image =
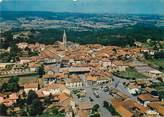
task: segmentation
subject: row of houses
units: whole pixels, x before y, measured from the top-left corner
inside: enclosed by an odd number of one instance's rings
[[[159,83],[164,81],[161,79],[155,79],[157,80],[151,79],[143,79],[145,80],[128,81],[124,84],[127,86],[129,93],[130,93],[135,96],[137,100],[134,101],[139,105],[142,106],[143,109],[141,110],[146,109],[144,110],[146,111],[142,112],[142,116],[149,116],[147,117],[156,116],[160,117],[164,116],[163,110],[164,112],[164,107],[161,105],[163,105],[163,101],[162,97],[160,97],[157,91],[153,86],[154,83]],[[128,111],[132,113],[128,115],[130,117],[134,115],[134,113],[130,110]],[[122,103],[124,103],[124,101],[119,101]],[[127,106],[123,107],[126,108],[127,108]],[[136,105],[135,103],[134,105]],[[121,111],[120,113],[122,113]],[[137,113],[139,113],[138,111]],[[139,114],[138,116],[140,116]],[[116,108],[117,110],[117,107]]]
[[[8,107],[13,107],[13,105],[15,105],[19,99],[21,99],[24,94],[21,92],[25,92],[27,95],[30,90],[31,90],[35,91],[38,96],[38,97],[41,101],[45,99],[44,98],[51,95],[52,99],[51,98],[51,102],[55,103],[55,104],[59,109],[59,111],[64,112],[66,117],[73,117],[73,115],[79,115],[80,117],[83,116],[83,111],[87,117],[88,116],[92,108],[91,104],[87,102],[81,102],[78,104],[77,105],[71,95],[71,90],[68,88],[63,84],[56,83],[50,84],[48,84],[43,87],[39,87],[39,84],[37,83],[26,83],[22,85],[21,86],[22,90],[19,92],[15,92],[8,94],[0,94],[0,103],[3,104]],[[17,112],[22,109],[19,107],[14,106],[14,108],[13,108],[15,112]]]
[[[139,117],[137,116],[148,117],[160,117],[164,116],[163,110],[164,112],[164,107],[161,105],[163,105],[163,101],[160,101],[158,97],[155,97],[149,94],[142,94],[137,97],[137,100],[132,99],[125,95],[120,94],[118,93],[112,100],[112,105],[119,114],[123,117],[132,117],[136,116]]]
[[[29,62],[29,61],[25,63],[0,63],[0,72],[1,76],[5,77],[8,76],[24,75],[33,74],[37,72],[40,65],[36,63],[32,62]]]

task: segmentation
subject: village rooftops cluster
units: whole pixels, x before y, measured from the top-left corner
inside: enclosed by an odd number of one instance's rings
[[[142,60],[144,48],[132,47],[134,48],[123,48],[115,46],[105,46],[98,44],[93,44],[81,45],[70,42],[67,42],[66,32],[64,32],[63,38],[63,42],[58,42],[51,45],[47,45],[36,43],[37,44],[19,43],[17,44],[18,48],[22,49],[24,54],[18,58],[20,59],[14,63],[0,63],[0,76],[5,77],[13,76],[32,75],[39,75],[40,79],[36,82],[29,82],[20,84],[20,88],[21,88],[19,92],[12,92],[8,94],[2,93],[0,95],[0,103],[2,103],[8,107],[10,107],[16,103],[18,99],[22,97],[23,94],[20,92],[25,92],[26,96],[31,90],[35,92],[39,96],[39,100],[43,101],[45,97],[49,96],[53,97],[51,101],[58,107],[60,112],[64,112],[67,117],[72,117],[73,115],[77,115],[80,117],[86,117],[94,113],[92,109],[95,103],[94,102],[98,103],[100,105],[105,101],[111,102],[111,104],[120,115],[124,117],[143,116],[151,115],[151,113],[162,116],[164,116],[162,102],[159,96],[152,95],[153,90],[152,85],[155,80],[159,81],[158,79],[163,80],[163,73],[155,69],[150,67],[146,64],[137,60],[138,59]],[[118,83],[115,79],[118,72],[123,73],[127,71],[128,69],[132,69],[136,72],[138,72],[149,78],[144,81],[134,80],[118,80]],[[31,52],[37,52],[37,55],[29,56],[26,52],[29,48]],[[122,87],[117,89],[120,83]],[[106,109],[100,106],[101,110]],[[137,97],[132,98],[134,94]],[[144,88],[142,87],[146,88],[142,91],[140,91]]]

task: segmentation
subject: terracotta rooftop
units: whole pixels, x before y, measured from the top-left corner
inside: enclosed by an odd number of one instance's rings
[[[147,108],[142,105],[131,99],[126,99],[123,103],[124,106],[129,109],[134,109],[135,108],[141,113],[147,113],[145,112],[149,109]]]
[[[65,85],[63,84],[55,83],[51,83],[53,84],[49,84],[44,87],[47,89],[55,89],[59,88],[64,89],[65,87]]]
[[[36,67],[39,66],[35,63],[29,63],[29,67]]]
[[[148,101],[152,102],[155,101],[159,101],[159,98],[158,97],[154,97],[150,94],[149,93],[147,94],[142,94],[138,96],[138,100],[139,99],[143,101]]]
[[[112,64],[114,64],[118,66],[123,66],[124,65],[123,61],[113,61]]]
[[[131,82],[128,86],[129,89],[139,88],[140,87],[136,84],[132,83]]]
[[[138,103],[134,100],[128,98],[124,100],[117,99],[113,99],[112,102],[112,104],[115,108],[121,115],[121,116],[125,117],[127,116],[131,116],[136,113],[134,112],[133,114],[133,110],[135,109],[140,113],[146,113],[148,109],[149,108],[147,108],[142,105]],[[128,115],[125,114],[126,112],[127,114]]]
[[[82,110],[90,110],[92,107],[90,103],[88,102],[80,102],[79,105],[79,109]]]
[[[133,113],[132,113],[128,110],[122,106],[119,106],[115,108],[118,113],[123,117],[132,117],[133,115]]]
[[[38,88],[38,83],[25,83],[24,86],[25,90],[27,88]]]
[[[79,110],[78,113],[79,117],[88,117],[89,113],[89,110]]]
[[[149,107],[157,111],[160,115],[164,116],[164,105],[163,107],[164,103],[164,102],[152,102],[148,104],[148,108]]]
[[[67,78],[67,76],[63,73],[57,73],[53,74],[47,74],[43,75],[43,78],[46,78],[44,79],[49,78]]]
[[[62,102],[70,98],[70,96],[65,93],[62,93],[58,95],[58,99]]]
[[[74,79],[78,79],[81,78],[77,75],[69,75],[69,78]]]
[[[89,75],[87,75],[85,79],[85,80],[90,81],[97,81],[97,77]]]

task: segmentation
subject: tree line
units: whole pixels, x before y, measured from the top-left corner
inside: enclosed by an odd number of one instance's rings
[[[86,31],[80,31],[66,30],[68,39],[70,41],[82,44],[99,44],[108,45],[123,46],[123,47],[128,45],[129,46],[133,46],[135,41],[144,42],[146,42],[147,39],[150,39],[158,41],[162,40],[164,37],[164,29],[163,27],[159,27],[151,26],[150,27],[139,24],[135,24],[137,25],[125,27],[113,29],[94,29]],[[0,34],[6,38],[6,41],[3,43],[1,43],[0,47],[5,47],[9,46],[11,42],[20,42],[25,41],[29,43],[33,43],[38,42],[48,44],[52,44],[56,42],[57,41],[62,41],[63,30],[59,29],[39,29],[33,30],[35,29],[30,30],[32,34],[33,35],[29,35],[29,38],[25,40],[20,38],[16,40],[14,40],[13,41],[12,36],[15,32],[16,33],[23,31],[19,29],[14,29],[14,30]]]

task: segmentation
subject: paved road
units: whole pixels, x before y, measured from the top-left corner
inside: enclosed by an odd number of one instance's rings
[[[103,94],[103,90],[102,92],[98,91],[100,96],[101,97],[97,98],[93,95],[93,91],[91,86],[87,86],[86,88],[85,86],[86,93],[87,91],[87,96],[92,98],[94,100],[92,104],[92,105],[99,104],[100,108],[100,111],[101,117],[112,117],[110,112],[106,109],[103,107],[103,101],[109,101],[109,95],[104,93]]]
[[[101,97],[97,98],[93,95],[94,90],[93,90],[91,85],[88,85],[86,81],[85,82],[84,77],[82,74],[81,78],[84,84],[84,88],[87,94],[86,98],[87,96],[88,100],[90,96],[94,101],[92,103],[93,107],[96,103],[97,104],[100,106],[100,111],[99,109],[101,117],[112,117],[111,113],[105,108],[103,106],[103,101],[110,101],[110,97],[111,98],[108,93],[103,92],[100,88],[100,90],[98,90],[100,96]]]
[[[108,92],[104,92],[101,88],[100,89],[101,85],[96,86],[97,90],[96,91],[99,93],[100,97],[98,98],[95,97],[93,93],[95,90],[95,89],[92,88],[94,87],[88,84],[87,83],[84,78],[86,76],[82,75],[80,77],[84,85],[83,87],[86,92],[86,97],[82,98],[82,100],[89,102],[90,102],[89,96],[90,97],[95,101],[92,101],[91,103],[93,107],[96,103],[97,104],[100,106],[99,110],[101,117],[112,117],[111,113],[105,108],[103,106],[103,102],[105,101],[109,101],[107,102],[111,103],[112,96],[108,94],[110,93]],[[106,86],[105,85],[110,87],[108,88],[115,88],[119,90],[131,98],[135,100],[136,100],[136,97],[132,96],[128,91],[127,89],[123,84],[124,81],[125,83],[126,79],[118,78],[120,77],[113,76],[114,82],[113,80],[112,84],[106,84],[102,86]],[[73,98],[74,97],[76,103],[78,104],[80,100],[78,99],[76,95],[73,94]]]

